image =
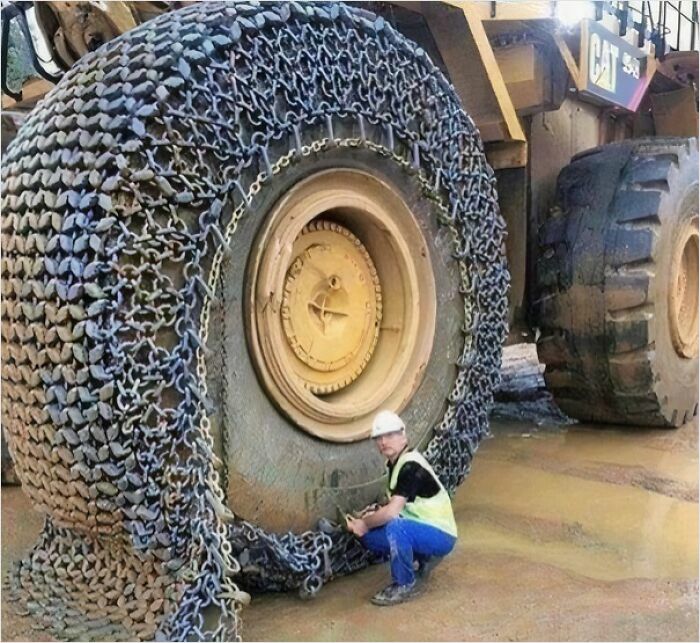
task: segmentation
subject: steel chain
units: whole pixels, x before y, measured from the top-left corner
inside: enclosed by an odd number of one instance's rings
[[[240,637],[239,611],[246,598],[233,581],[251,589],[299,589],[306,597],[315,594],[327,579],[365,567],[369,557],[354,538],[333,527],[299,534],[273,534],[230,515],[222,489],[211,431],[212,402],[207,389],[208,335],[221,267],[240,219],[255,212],[259,195],[276,176],[301,159],[340,147],[360,147],[392,160],[415,177],[453,237],[464,298],[464,346],[445,413],[424,453],[450,492],[465,478],[478,443],[488,432],[488,413],[506,331],[508,277],[502,253],[505,228],[497,209],[495,183],[472,121],[461,111],[456,94],[422,51],[369,12],[336,4],[210,3],[163,15],[82,58],[27,119],[7,151],[2,170],[2,334],[3,422],[19,478],[34,504],[48,516],[40,540],[8,577],[12,596],[59,636],[74,639],[85,637],[231,640]],[[203,620],[208,606],[219,611],[213,630]],[[350,127],[356,135],[348,138],[334,134]]]

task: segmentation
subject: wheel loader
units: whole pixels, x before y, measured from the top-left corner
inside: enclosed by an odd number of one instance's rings
[[[38,543],[9,575],[10,593],[59,637],[175,640],[238,637],[245,590],[297,590],[312,597],[326,581],[369,564],[367,553],[332,521],[340,514],[379,499],[382,465],[368,441],[372,417],[383,408],[401,413],[413,444],[422,450],[450,492],[462,482],[485,435],[504,342],[536,341],[548,388],[563,411],[584,421],[674,428],[694,418],[698,409],[698,294],[697,7],[695,2],[324,2],[3,2],[1,35],[3,108],[2,217],[2,422],[18,480],[46,522]]]

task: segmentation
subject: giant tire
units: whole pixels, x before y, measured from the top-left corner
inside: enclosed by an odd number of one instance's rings
[[[13,577],[13,588],[24,600],[40,594],[43,601],[26,603],[50,622],[57,610],[74,638],[93,623],[94,614],[140,638],[159,634],[173,640],[202,635],[202,608],[217,603],[229,617],[240,603],[230,580],[239,567],[227,542],[229,513],[244,477],[250,481],[244,512],[276,527],[305,525],[341,503],[362,501],[377,493],[367,444],[330,447],[297,432],[264,398],[249,364],[240,305],[250,245],[283,190],[325,167],[363,168],[401,192],[429,244],[440,311],[433,348],[417,393],[404,409],[412,434],[450,490],[463,480],[478,444],[488,431],[488,412],[505,334],[507,276],[502,251],[504,224],[498,212],[494,179],[476,132],[454,92],[425,53],[370,13],[337,5],[204,3],[159,17],[81,59],[29,117],[8,150],[3,169],[3,421],[24,490],[49,519],[41,541]],[[49,567],[62,569],[73,554],[99,561],[99,575],[72,564],[67,574],[44,573]],[[294,569],[302,577],[323,562],[315,549]],[[227,499],[217,471],[217,452],[231,481]],[[259,461],[239,476],[234,454]],[[264,420],[264,443],[254,430]],[[234,636],[234,623],[218,634]],[[301,464],[311,475],[292,471]]]
[[[697,139],[651,139],[607,145],[577,155],[558,177],[557,204],[540,229],[536,277],[535,318],[541,332],[537,344],[540,360],[546,364],[545,380],[561,409],[573,417],[593,422],[676,427],[698,414],[697,295],[698,160]],[[673,300],[679,294],[684,301]]]
[[[310,528],[322,516],[336,516],[338,507],[362,506],[380,497],[383,465],[368,439],[343,444],[322,440],[299,429],[275,404],[261,384],[241,320],[246,319],[246,269],[249,264],[249,253],[267,213],[290,187],[325,170],[354,169],[379,177],[400,191],[419,221],[429,245],[428,250],[436,285],[439,310],[431,352],[420,385],[407,406],[401,410],[412,443],[424,448],[442,417],[457,374],[456,364],[463,346],[464,303],[460,290],[460,274],[453,253],[453,242],[447,228],[439,226],[433,204],[422,196],[420,186],[411,176],[393,162],[367,150],[344,150],[334,149],[302,160],[282,174],[264,192],[254,216],[242,220],[232,241],[232,256],[225,268],[222,282],[225,311],[219,327],[210,332],[212,354],[225,356],[221,364],[212,364],[212,392],[223,421],[220,431],[227,433],[228,453],[221,453],[227,464],[229,496],[235,512],[245,518],[274,530]],[[345,126],[338,122],[334,131],[342,136]]]

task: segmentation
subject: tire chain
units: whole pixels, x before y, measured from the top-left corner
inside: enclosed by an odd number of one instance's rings
[[[209,420],[211,402],[207,393],[208,323],[220,266],[239,219],[254,212],[259,192],[280,172],[303,157],[339,146],[361,146],[394,160],[419,180],[454,239],[465,301],[464,345],[446,412],[424,453],[450,492],[463,481],[480,440],[488,434],[488,416],[506,332],[508,275],[502,249],[506,229],[498,211],[494,178],[472,121],[463,113],[453,89],[421,50],[372,13],[337,4],[209,3],[162,15],[82,58],[29,116],[8,150],[2,170],[2,334],[3,424],[24,491],[47,517],[38,544],[7,576],[12,597],[61,638],[239,639],[239,612],[247,597],[232,580],[252,589],[297,589],[312,596],[327,579],[364,567],[370,560],[358,541],[337,529],[276,536],[230,515],[220,483]],[[340,139],[333,134],[339,122],[352,124],[358,136]],[[211,606],[219,613],[213,629],[204,623],[204,609]]]

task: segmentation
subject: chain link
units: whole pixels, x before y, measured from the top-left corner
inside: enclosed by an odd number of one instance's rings
[[[275,535],[230,515],[216,463],[211,421],[213,406],[207,386],[208,337],[222,266],[241,219],[254,213],[267,186],[299,160],[340,148],[361,148],[389,159],[414,176],[452,236],[464,301],[464,342],[454,386],[425,454],[450,492],[467,474],[474,451],[488,431],[488,414],[506,332],[508,276],[502,252],[505,227],[498,212],[494,176],[486,164],[479,137],[454,92],[424,52],[369,12],[335,3],[204,3],[160,16],[82,58],[27,119],[5,155],[2,171],[2,335],[3,423],[19,477],[32,502],[48,516],[39,542],[8,576],[12,596],[61,637],[233,640],[240,637],[239,609],[248,600],[233,579],[246,589],[298,590],[312,597],[328,579],[359,569],[371,561],[357,540],[326,521],[321,530]],[[218,612],[213,629],[204,622],[207,607]],[[224,450],[232,449],[223,430]]]

